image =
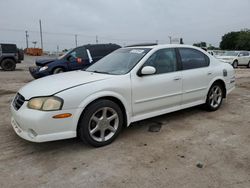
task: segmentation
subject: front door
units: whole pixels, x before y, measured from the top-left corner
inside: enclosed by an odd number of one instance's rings
[[[158,115],[164,113],[171,108],[177,108],[180,106],[182,90],[182,81],[181,72],[178,70],[176,54],[174,48],[168,48],[159,50],[152,55],[148,59],[142,67],[151,66],[156,69],[156,73],[152,75],[143,75],[145,76],[132,75],[132,97],[133,115],[134,117],[148,114],[149,116]]]
[[[67,58],[68,66],[70,70],[78,70],[84,68],[85,66],[89,64],[88,54],[87,53],[85,48],[83,47],[80,47],[76,48],[69,54]]]

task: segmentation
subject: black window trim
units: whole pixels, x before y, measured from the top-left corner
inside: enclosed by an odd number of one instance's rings
[[[180,68],[182,71],[186,71],[196,69],[205,68],[210,66],[210,59],[207,55],[200,51],[196,49],[187,47],[178,47],[180,48],[176,48],[176,52],[177,54],[180,67]],[[179,49],[189,49],[194,51],[198,51],[198,52],[203,54],[206,62],[207,62],[207,66],[203,67],[194,68],[188,69],[183,69],[183,64],[181,58],[181,57]]]

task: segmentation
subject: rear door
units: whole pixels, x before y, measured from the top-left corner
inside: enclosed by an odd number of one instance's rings
[[[191,48],[179,48],[178,51],[179,51],[179,55],[182,65],[182,73],[183,83],[182,90],[183,94],[182,99],[182,105],[187,105],[191,103],[197,102],[198,103],[203,101],[206,96],[207,88],[213,76],[213,72],[211,68],[209,66],[209,57],[202,52],[198,50]]]

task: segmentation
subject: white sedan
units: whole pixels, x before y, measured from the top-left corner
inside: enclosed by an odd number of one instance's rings
[[[227,94],[233,90],[235,86],[235,77],[233,67],[227,63],[223,63],[201,49],[186,45],[158,45],[148,46],[134,46],[119,49],[102,59],[85,70],[82,70],[54,75],[33,81],[19,90],[11,104],[11,109],[12,117],[11,122],[15,131],[20,137],[33,142],[42,142],[63,139],[72,138],[77,136],[87,143],[95,147],[106,145],[112,142],[118,135],[122,128],[128,126],[133,122],[194,106],[204,104],[208,110],[215,111],[221,106],[223,98],[226,98]]]

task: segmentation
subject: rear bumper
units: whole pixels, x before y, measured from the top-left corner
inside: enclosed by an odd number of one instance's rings
[[[227,94],[231,93],[235,88],[235,83],[236,79],[235,81],[235,76],[234,76],[229,79],[231,80],[228,80],[227,85],[227,89],[226,87],[227,93]]]

